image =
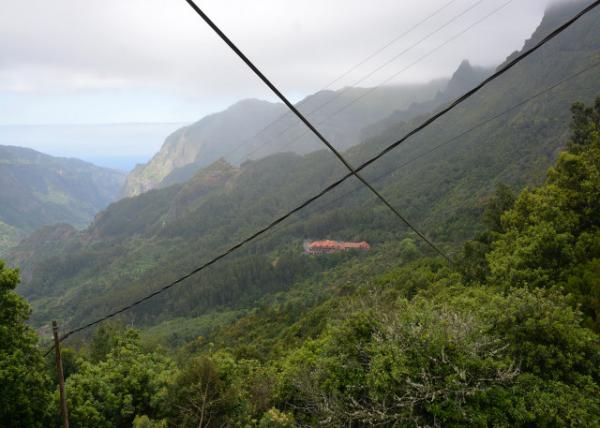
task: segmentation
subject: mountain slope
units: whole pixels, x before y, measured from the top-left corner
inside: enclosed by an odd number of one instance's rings
[[[302,156],[285,152],[242,164],[239,168],[220,162],[189,183],[156,190],[118,202],[103,212],[89,229],[58,240],[50,233],[33,236],[12,252],[11,263],[22,267],[24,278],[20,291],[34,303],[34,323],[41,324],[57,316],[74,326],[114,309],[159,287],[210,258],[346,173],[331,155],[322,151]],[[574,101],[590,102],[600,91],[597,68],[491,121],[495,116],[536,93],[600,60],[600,34],[595,30],[600,14],[595,12],[413,140],[406,143],[363,172],[398,209],[447,252],[477,231],[482,207],[498,182],[507,183],[516,189],[540,181],[562,147],[570,120],[569,108]],[[257,298],[284,289],[306,277],[322,274],[345,258],[311,259],[300,255],[303,238],[366,239],[376,248],[408,236],[406,230],[358,184],[351,180],[262,240],[225,259],[173,291],[150,300],[125,316],[144,326],[177,317],[197,317],[210,311],[253,307]],[[422,119],[391,124],[386,131],[345,152],[355,165],[417,125]],[[551,10],[532,38],[536,39],[549,30],[549,21],[565,21],[583,4],[578,1],[570,6]],[[400,167],[410,160],[410,167]]]
[[[118,196],[124,177],[122,172],[101,168],[79,160],[52,157],[29,149],[10,146],[0,146],[0,228],[3,232],[0,244],[0,253],[14,243],[21,237],[41,226],[56,223],[69,223],[78,227],[86,226],[96,213],[104,208]]]
[[[289,151],[303,154],[319,149],[322,145],[312,135],[308,134],[293,115],[286,115],[255,138],[251,138],[272,122],[278,119],[288,111],[283,104],[257,100],[245,100],[237,103],[222,112],[210,115],[187,127],[179,129],[167,138],[162,148],[147,164],[138,166],[129,174],[123,193],[128,196],[136,195],[150,189],[187,181],[196,171],[223,156],[235,164],[248,158],[255,159],[282,151]],[[318,124],[357,98],[363,97],[360,102],[350,106],[319,126],[323,133],[343,150],[360,142],[360,131],[366,126],[382,119],[397,109],[407,107],[412,101],[423,101],[432,98],[438,90],[444,87],[446,81],[440,80],[424,85],[392,86],[377,90],[372,95],[367,88],[347,88],[337,91],[322,91],[308,97],[298,103],[298,108]]]
[[[523,62],[447,115],[370,168],[372,176],[380,175],[378,171],[388,171],[417,157],[409,166],[380,181],[380,186],[389,186],[388,193],[397,195],[396,204],[411,218],[422,218],[424,208],[431,218],[423,223],[425,228],[448,239],[458,230],[451,232],[446,226],[447,222],[461,219],[452,216],[464,217],[461,227],[463,231],[473,227],[469,223],[474,216],[471,203],[466,204],[465,200],[482,201],[488,193],[487,182],[509,184],[517,189],[532,183],[539,183],[548,167],[555,159],[569,132],[570,108],[573,102],[580,101],[591,103],[600,91],[599,68],[595,67],[574,78],[570,79],[600,61],[600,36],[596,30],[599,12],[595,10]],[[530,39],[526,41],[524,48],[528,48],[559,25],[569,19],[591,1],[586,0],[567,3],[551,7]],[[410,130],[416,124],[399,122],[388,127],[387,130],[351,151],[356,159],[363,160]],[[568,81],[546,94],[536,95],[564,80]],[[424,183],[428,183],[426,196],[410,190],[424,188]],[[532,95],[534,100],[516,108],[512,108]],[[432,201],[436,204],[423,205],[423,201]]]
[[[367,138],[377,136],[383,130],[387,129],[395,124],[413,119],[421,115],[426,114],[447,103],[455,99],[489,76],[493,73],[493,69],[471,65],[468,60],[464,60],[449,80],[446,87],[438,92],[433,99],[421,102],[417,102],[413,103],[405,109],[399,109],[384,119],[371,125],[364,130],[362,137]]]

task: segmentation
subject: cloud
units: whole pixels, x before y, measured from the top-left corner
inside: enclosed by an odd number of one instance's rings
[[[205,115],[225,108],[239,99],[253,97],[274,100],[273,96],[265,87],[182,0],[0,0],[0,144],[14,144],[31,147],[54,155],[75,156],[113,166],[128,167],[151,156],[169,132],[181,123],[195,121]],[[340,81],[334,87],[350,85],[375,86],[397,74],[389,83],[421,82],[450,75],[465,58],[478,65],[495,66],[520,47],[540,22],[545,9],[555,0],[514,0],[463,34],[465,30],[509,0],[312,0],[197,0],[198,4],[283,91],[295,101],[320,89],[344,72],[442,7],[441,11]],[[50,124],[54,126],[13,126],[16,124]],[[132,122],[156,122],[153,126]],[[370,78],[361,79],[380,67]]]
[[[18,0],[0,0],[0,92],[25,93],[43,96],[79,94],[92,91],[159,92],[186,99],[186,104],[195,103],[198,107],[193,114],[207,113],[224,107],[237,99],[248,97],[273,98],[269,92],[207,27],[183,0]],[[360,0],[252,0],[197,0],[199,4],[282,89],[296,99],[315,91],[347,69],[442,6],[450,0],[378,0],[371,2]],[[464,58],[476,64],[494,65],[519,48],[538,23],[549,0],[515,1],[456,40],[399,75],[395,82],[423,81],[449,75]],[[376,85],[506,2],[499,0],[455,0],[442,11],[340,82],[339,86],[350,84],[434,31],[476,3],[474,8],[443,28],[366,81],[362,85]],[[125,111],[117,117],[128,117]],[[11,116],[18,121],[18,112]],[[177,120],[171,116],[163,120]],[[65,112],[65,123],[70,113]]]

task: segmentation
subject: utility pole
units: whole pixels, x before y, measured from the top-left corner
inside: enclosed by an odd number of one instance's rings
[[[54,341],[56,366],[57,374],[59,382],[59,387],[61,407],[61,411],[63,422],[63,428],[69,428],[68,410],[67,406],[63,368],[60,347],[60,342],[59,338],[58,325],[56,321],[52,321]]]

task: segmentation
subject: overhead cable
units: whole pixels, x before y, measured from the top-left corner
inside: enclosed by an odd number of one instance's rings
[[[407,66],[388,77],[373,87],[369,88],[358,96],[352,99],[330,114],[316,124],[321,125],[339,114],[366,97],[370,95],[385,85],[439,50],[455,40],[500,11],[515,0],[509,0],[482,17],[436,47],[429,51]],[[306,129],[283,146],[286,147],[294,143],[307,134]],[[247,154],[250,156],[255,153],[263,147],[271,143],[267,141]],[[280,136],[293,126],[288,127],[281,133],[277,135]]]
[[[388,42],[371,54],[351,67],[343,73],[331,81],[319,90],[322,91],[330,88],[335,84],[371,60],[391,46],[446,9],[458,0],[452,0],[437,9],[420,21]],[[257,137],[274,125],[290,115],[291,112],[287,111],[274,120],[270,122],[253,135],[252,137],[244,139],[241,144],[237,145],[221,157],[227,158],[240,149],[245,146],[247,142]]]
[[[474,131],[496,120],[542,96],[570,81],[600,66],[600,60],[586,67],[574,74],[568,76],[511,106],[504,110],[480,122],[455,136],[440,143],[421,153],[420,153],[397,166],[371,179],[370,183],[376,183],[403,168],[456,141]],[[318,207],[307,215],[313,214],[326,208],[337,205],[342,201],[360,190],[364,190],[364,186],[361,185],[353,189],[346,192],[322,206]],[[288,228],[303,219],[298,219],[288,224],[284,228]],[[280,227],[278,231],[285,229]],[[308,217],[305,213],[304,217]],[[268,235],[263,235],[263,238]]]
[[[353,175],[357,178],[399,219],[414,232],[436,252],[446,259],[450,264],[450,258],[437,246],[421,232],[405,217],[376,189],[355,170],[349,162],[314,126],[294,105],[262,72],[237,46],[196,4],[193,0],[185,0],[192,8],[205,22],[230,48],[259,78],[305,125],[338,159],[350,172]]]

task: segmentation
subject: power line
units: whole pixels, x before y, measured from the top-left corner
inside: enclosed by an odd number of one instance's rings
[[[430,154],[456,141],[474,131],[498,119],[559,87],[564,84],[592,70],[600,65],[600,60],[574,74],[562,79],[555,83],[513,105],[499,113],[484,120],[455,136],[415,156],[392,169],[381,174],[369,181],[372,183],[376,183],[401,169]],[[361,185],[354,189],[350,190],[324,205],[313,210],[309,215],[334,205],[345,199],[349,196],[365,188]],[[279,231],[288,228],[301,220],[301,218],[287,224],[284,228],[280,228]],[[266,234],[257,240],[264,239],[267,235]]]
[[[185,0],[190,6],[205,22],[230,48],[263,82],[305,125],[338,159],[347,169],[377,196],[382,203],[425,242],[450,263],[449,257],[422,233],[378,192],[368,181],[364,179],[342,155],[287,98],[229,38],[196,4],[193,0]]]
[[[418,133],[461,104],[490,83],[496,80],[515,66],[534,53],[547,43],[555,38],[585,15],[600,5],[600,0],[596,0],[572,18],[554,30],[532,47],[519,55],[501,67],[493,74],[475,87],[435,114],[407,134],[399,140],[383,149],[380,153],[373,157],[355,169],[360,171],[375,162],[386,154],[402,144],[412,136]]]
[[[515,0],[509,0],[470,25],[419,58],[415,61],[404,68],[393,74],[382,81],[377,85],[369,89],[344,105],[317,123],[317,125],[321,125],[333,117],[344,111],[362,99],[370,95],[384,85],[416,65],[450,43],[455,40],[503,9]],[[283,146],[286,147],[297,141],[308,133],[304,131]],[[255,153],[270,142],[267,141],[249,153],[249,155]],[[281,135],[293,126],[291,126],[278,135]]]
[[[331,81],[319,90],[321,91],[326,90],[345,77],[363,65],[394,44],[399,40],[406,36],[457,1],[458,0],[451,0],[414,25],[409,29],[398,35],[364,59],[357,63],[339,76]],[[288,111],[266,125],[251,137],[246,139],[241,143],[223,155],[222,157],[226,158],[230,156],[241,148],[244,147],[245,143],[257,137],[272,126],[290,115],[290,112]]]
[[[306,113],[307,117],[321,110],[339,98],[344,94],[350,91],[352,87],[355,87],[400,58],[407,53],[447,27],[487,0],[479,0],[467,8],[444,23],[439,27],[391,58],[384,63],[352,83],[347,87],[335,93],[334,96],[316,106],[314,109]],[[278,138],[297,125],[292,123],[273,137]],[[238,150],[243,147],[242,143],[226,154],[225,157],[230,156]],[[268,140],[249,153],[246,157],[254,153],[270,142]],[[421,22],[424,22],[452,3],[450,2]],[[402,34],[407,35],[412,29]],[[421,25],[417,24],[413,29]],[[395,73],[394,77],[399,75]],[[260,132],[255,135],[256,137]]]
[[[457,15],[442,25],[432,32],[428,34],[412,45],[402,51],[387,61],[364,76],[350,84],[349,87],[339,92],[333,97],[316,108],[307,113],[308,116],[320,110],[331,103],[338,98],[344,93],[348,91],[351,87],[355,87],[386,67],[431,37],[447,27],[487,0],[479,0]],[[383,83],[387,83],[392,79],[388,79]],[[394,74],[392,78],[397,76],[399,74]],[[375,86],[375,88],[379,87],[381,83]],[[279,136],[286,132],[284,131]]]
[[[296,207],[225,251],[187,274],[146,296],[141,298],[122,308],[93,321],[71,330],[61,337],[62,341],[74,334],[98,324],[130,309],[157,295],[162,293],[217,262],[267,232],[315,201],[339,186],[354,174],[349,173],[334,182]],[[520,54],[511,61],[497,70],[493,75],[477,86],[463,95],[447,107],[436,114],[402,138],[394,143],[388,146],[377,155],[360,165],[356,170],[362,170],[404,142],[413,135],[419,132],[462,103],[479,91],[484,87],[507,72],[571,26],[582,17],[600,5],[600,0],[596,0],[544,38],[531,48]],[[54,348],[52,346],[46,355]]]
[[[324,87],[323,89],[329,88],[342,79],[372,59],[399,40],[409,34],[417,28],[426,22],[457,1],[458,0],[452,0],[447,3],[404,32],[393,39],[380,48],[360,62],[353,66],[341,75],[333,80]]]

